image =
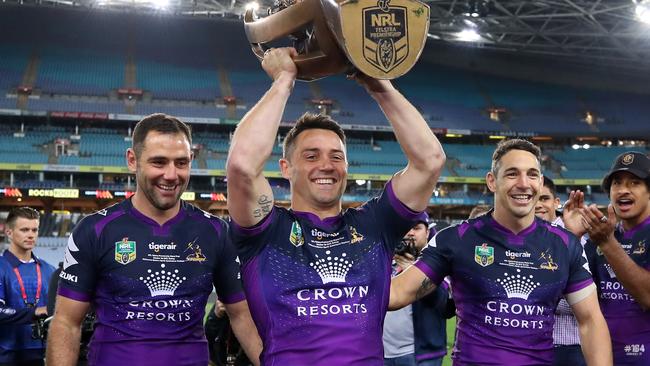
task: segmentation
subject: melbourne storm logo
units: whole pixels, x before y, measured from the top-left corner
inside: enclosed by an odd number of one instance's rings
[[[205,256],[202,252],[201,248],[196,242],[198,238],[195,238],[194,240],[188,243],[185,252],[190,252],[190,253],[186,258],[187,261],[200,262],[202,262],[206,260]]]

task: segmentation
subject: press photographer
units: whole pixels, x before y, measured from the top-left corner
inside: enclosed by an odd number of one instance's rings
[[[433,292],[410,306],[394,311],[389,311],[385,316],[383,337],[384,351],[384,365],[389,366],[405,365],[412,366],[440,366],[446,351],[446,319],[454,316],[455,309],[452,300],[449,295],[449,288],[446,281]],[[429,225],[428,217],[423,216],[421,220],[409,231],[397,246],[394,253],[393,268],[393,276],[396,276],[414,263],[435,232]]]

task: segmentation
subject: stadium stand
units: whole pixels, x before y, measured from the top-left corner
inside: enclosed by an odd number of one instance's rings
[[[225,168],[230,136],[235,125],[267,89],[270,80],[250,50],[239,19],[196,18],[124,14],[78,10],[8,7],[0,15],[0,82],[0,124],[0,165],[14,166],[13,170],[0,170],[0,187],[14,187],[25,191],[31,189],[50,190],[67,188],[129,192],[135,184],[124,172],[128,130],[143,115],[160,112],[172,114],[192,123],[195,149],[194,174],[189,188],[199,194],[225,192],[222,173]],[[423,114],[428,123],[442,139],[448,132],[463,138],[447,138],[443,143],[448,158],[438,190],[430,202],[440,205],[437,220],[442,228],[466,213],[452,213],[452,219],[441,214],[447,208],[492,202],[481,180],[490,167],[495,140],[487,139],[489,135],[550,136],[551,141],[542,145],[544,174],[560,181],[559,195],[564,200],[575,185],[587,191],[587,202],[606,203],[608,198],[597,185],[616,155],[629,150],[649,151],[644,145],[600,146],[595,141],[589,149],[572,149],[573,137],[584,136],[613,139],[646,134],[647,95],[547,83],[477,71],[464,65],[443,65],[432,62],[436,57],[423,57],[421,63],[393,83]],[[350,131],[348,142],[349,173],[355,176],[344,195],[345,202],[359,202],[378,192],[384,181],[407,163],[381,111],[360,85],[339,74],[310,83],[297,82],[284,114],[287,125],[305,112],[327,112]],[[73,209],[71,213],[54,213],[62,203],[50,197],[43,199],[44,213],[41,225],[44,238],[37,252],[55,263],[61,259],[65,238],[81,216],[108,201],[99,201]],[[279,177],[278,161],[282,152],[278,143],[264,169],[272,176]],[[276,199],[288,199],[290,190],[282,179],[271,181]],[[501,108],[505,112],[498,121],[490,117],[489,108]],[[59,139],[66,140],[66,151],[58,151],[54,143]],[[20,28],[27,18],[40,27]],[[21,171],[20,164],[35,171]],[[78,128],[79,138],[70,138]],[[101,117],[82,117],[80,113]]]
[[[17,26],[27,17],[41,26],[37,29],[3,33],[0,37],[0,91],[11,94],[33,72],[33,96],[26,106],[19,106],[31,111],[89,112],[143,115],[158,111],[186,117],[238,120],[265,91],[268,80],[249,48],[239,21],[226,19],[214,20],[72,11],[61,9],[23,9],[7,8],[0,18],[5,27]],[[612,134],[622,130],[630,134],[643,132],[644,95],[620,92],[610,92],[516,79],[422,61],[410,72],[394,83],[422,112],[433,128],[469,130],[475,132],[508,131],[569,136],[580,134]],[[343,124],[361,126],[369,129],[389,127],[384,117],[359,86],[340,75],[310,83],[298,83],[284,115],[287,121],[294,120],[306,111],[318,111],[318,102]],[[122,88],[137,90],[143,94],[123,104],[117,91]],[[488,108],[502,108],[505,112],[503,119],[496,121],[489,118]],[[14,99],[0,98],[0,108],[17,108]],[[70,95],[98,96],[103,98],[79,100],[69,99]],[[584,120],[586,111],[592,113],[594,120],[588,123]],[[30,69],[31,62],[39,66]]]

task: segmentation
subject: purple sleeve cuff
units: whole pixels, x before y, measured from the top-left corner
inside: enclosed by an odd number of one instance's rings
[[[90,302],[92,298],[91,296],[85,293],[76,291],[68,288],[67,287],[59,286],[57,292],[58,295],[74,300],[82,302]]]
[[[585,280],[570,284],[566,287],[564,294],[570,294],[578,291],[592,284],[593,280],[590,278]]]
[[[434,284],[438,285],[442,280],[427,264],[420,260],[419,260],[415,262],[414,266],[424,273]]]
[[[386,185],[385,192],[391,205],[396,212],[404,219],[410,221],[414,221],[418,219],[422,219],[426,222],[425,216],[423,216],[427,214],[424,212],[420,212],[414,211],[401,202],[397,197],[392,187],[392,181],[389,181]]]
[[[273,221],[273,219],[276,214],[276,210],[275,205],[269,214],[265,217],[257,224],[251,227],[243,227],[239,225],[232,219],[232,227],[234,231],[238,234],[246,237],[250,237],[258,235],[266,230],[270,225]]]
[[[217,298],[223,303],[226,304],[232,304],[240,302],[246,299],[244,291],[222,297]]]

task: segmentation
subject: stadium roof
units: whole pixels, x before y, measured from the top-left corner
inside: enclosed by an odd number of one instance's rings
[[[546,56],[574,62],[600,63],[630,70],[650,70],[650,24],[643,23],[636,13],[638,2],[646,0],[457,0],[426,1],[431,10],[430,38],[467,46],[511,52]],[[250,0],[5,0],[2,2],[11,3],[100,8],[121,10],[205,16],[239,17]],[[258,0],[260,4],[259,13],[266,14],[268,8],[273,6],[273,0]],[[647,10],[650,16],[650,3]],[[275,0],[280,2],[293,0]]]

